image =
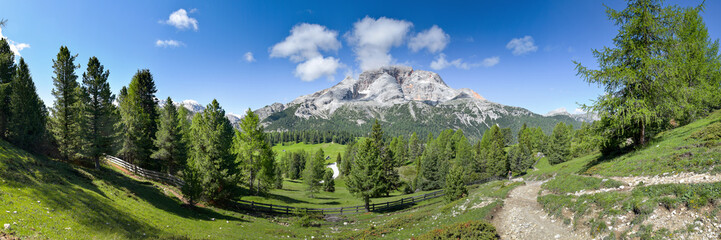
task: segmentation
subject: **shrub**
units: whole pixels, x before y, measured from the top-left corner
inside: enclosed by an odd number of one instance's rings
[[[467,222],[458,223],[453,225],[447,226],[443,228],[434,230],[418,237],[419,240],[434,239],[432,240],[451,239],[476,239],[480,240],[493,239],[501,239],[496,230],[489,222],[472,220]]]

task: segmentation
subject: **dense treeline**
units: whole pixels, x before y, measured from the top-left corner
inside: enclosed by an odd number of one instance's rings
[[[292,131],[274,132],[269,132],[267,138],[272,146],[273,145],[288,143],[298,143],[302,142],[308,144],[332,143],[347,144],[360,135],[351,134],[351,133],[343,131],[336,131],[330,130],[326,131],[310,130],[290,130]]]
[[[631,0],[624,10],[607,9],[608,17],[619,27],[618,33],[613,40],[614,46],[592,51],[600,68],[595,70],[576,63],[578,73],[586,82],[596,84],[604,88],[605,94],[600,96],[589,106],[583,106],[587,110],[598,113],[601,118],[595,132],[600,135],[604,153],[611,153],[623,148],[644,146],[650,137],[661,131],[691,122],[721,107],[721,63],[718,40],[712,41],[700,14],[704,6],[683,8],[676,6],[662,6],[661,0]]]
[[[504,129],[494,125],[485,133],[480,141],[469,141],[462,130],[444,130],[436,136],[430,133],[423,143],[414,132],[410,137],[399,136],[391,138],[390,142],[384,141],[383,132],[380,125],[376,121],[368,136],[348,145],[345,155],[339,158],[340,170],[350,191],[367,203],[371,198],[386,195],[396,190],[407,192],[426,190],[445,189],[449,202],[467,194],[466,183],[491,177],[505,177],[511,174],[521,174],[533,166],[538,159],[548,155],[550,163],[555,164],[598,151],[598,141],[593,141],[592,124],[583,124],[579,130],[574,130],[573,126],[561,122],[556,125],[552,135],[545,135],[540,127],[530,128],[524,124],[519,131],[515,133],[518,142],[511,145],[511,129]],[[307,153],[287,153],[284,162],[292,175],[299,170],[294,166],[302,166],[303,160],[309,158]],[[400,180],[398,168],[412,168],[410,180]]]

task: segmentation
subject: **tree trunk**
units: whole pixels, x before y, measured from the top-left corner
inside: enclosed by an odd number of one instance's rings
[[[645,126],[642,120],[640,124],[641,129],[639,138],[639,142],[638,142],[640,146],[646,145],[645,144]]]
[[[369,212],[370,212],[369,198],[366,197],[365,199],[364,197],[365,207],[368,213]]]
[[[96,157],[95,160],[95,169],[98,170],[100,169],[100,166],[99,157]]]

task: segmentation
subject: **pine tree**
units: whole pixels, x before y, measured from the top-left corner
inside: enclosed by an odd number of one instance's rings
[[[310,161],[306,164],[305,169],[303,175],[303,179],[304,183],[308,186],[307,190],[311,197],[320,190],[322,186],[320,182],[323,178],[325,172],[325,168],[324,151],[320,148],[313,156]]]
[[[613,40],[614,47],[607,47],[602,50],[594,50],[593,54],[601,68],[596,70],[590,69],[576,62],[577,73],[587,82],[597,84],[603,88],[606,94],[602,95],[590,106],[582,107],[588,111],[598,113],[601,118],[599,132],[604,138],[602,145],[603,152],[607,154],[623,146],[628,138],[632,138],[632,144],[638,146],[645,145],[652,132],[662,130],[678,120],[686,122],[718,105],[719,93],[719,66],[718,43],[712,43],[709,39],[701,18],[698,13],[703,7],[683,9],[676,7],[663,7],[661,0],[637,0],[628,2],[627,7],[619,11],[607,7],[607,15],[619,28],[618,33]]]
[[[215,203],[229,200],[232,197],[236,196],[238,180],[239,175],[233,154],[231,150],[233,142],[233,130],[229,121],[225,116],[225,112],[220,106],[215,98],[206,108],[203,112],[195,115],[192,121],[191,131],[193,136],[192,149],[190,158],[187,167],[191,169],[185,171],[191,175],[196,174],[203,189],[201,196]]]
[[[449,172],[449,173],[446,177],[446,183],[444,191],[445,195],[444,196],[447,202],[451,202],[461,198],[467,195],[468,191],[463,180],[465,174],[463,169],[461,166],[455,165]]]
[[[166,172],[174,174],[186,160],[182,158],[186,147],[183,141],[183,134],[182,126],[176,106],[170,97],[168,97],[160,115],[159,128],[156,134],[155,145],[157,149],[150,157],[159,161],[160,161],[161,169]]]
[[[506,144],[506,138],[500,128],[495,124],[489,131],[490,136],[487,155],[486,156],[489,173],[493,176],[506,176],[509,170],[509,164],[507,159],[507,155],[505,150]],[[484,137],[485,140],[485,134]]]
[[[346,183],[349,191],[355,196],[360,198],[365,202],[366,210],[370,211],[369,206],[371,197],[376,196],[380,193],[381,187],[379,183],[382,178],[382,163],[379,157],[380,153],[377,146],[375,146],[375,141],[368,139],[362,139],[358,144],[358,152],[353,162],[350,175],[349,175]]]
[[[11,50],[7,39],[3,38],[0,38],[0,138],[6,138],[8,133],[10,116],[10,103],[11,87],[10,85],[13,80],[14,73],[16,68],[14,60],[14,54]]]
[[[47,111],[44,104],[37,94],[36,89],[29,71],[28,67],[23,58],[20,58],[17,70],[16,69],[14,79],[11,84],[11,91],[9,108],[11,117],[9,123],[9,127],[12,131],[9,132],[8,139],[17,146],[23,149],[34,151],[40,150],[37,148],[43,140],[46,133],[45,129],[46,125]]]
[[[116,115],[115,114],[116,110],[113,104],[115,97],[112,93],[108,81],[109,71],[104,68],[96,57],[90,57],[86,71],[83,75],[83,89],[89,101],[85,105],[85,116],[87,116],[88,126],[86,138],[89,140],[89,155],[95,162],[96,169],[99,169],[100,165],[99,159],[103,155],[111,152],[115,134]]]
[[[354,140],[347,145],[345,153],[344,152],[345,156],[339,170],[340,170],[342,176],[348,176],[351,172],[352,167],[354,160],[356,156],[357,144]]]
[[[341,153],[339,152],[336,157],[336,165],[338,168],[342,168],[341,167],[343,163]]]
[[[323,190],[327,192],[334,192],[335,190],[335,185],[333,177],[333,171],[329,169],[326,169],[326,170],[323,177]]]
[[[571,134],[572,126],[566,126],[563,122],[559,122],[554,128],[551,138],[551,146],[550,144],[551,151],[549,154],[549,158],[548,160],[550,164],[556,164],[568,161],[571,155],[570,149],[571,151]]]
[[[124,128],[123,146],[120,152],[126,159],[143,167],[159,170],[160,165],[156,162],[150,161],[150,157],[155,149],[154,141],[156,136],[158,115],[157,110],[157,100],[154,94],[157,92],[153,78],[149,70],[145,69],[137,72],[133,77],[128,87],[121,90],[120,105],[120,111]]]
[[[410,161],[416,161],[421,154],[422,150],[421,149],[421,145],[417,135],[414,131],[410,138],[408,144],[408,157]]]
[[[236,155],[237,161],[248,178],[248,184],[250,192],[256,191],[256,194],[267,190],[275,181],[275,155],[267,141],[263,126],[260,123],[260,119],[255,113],[248,109],[245,116],[241,121],[240,125],[241,131],[236,131],[233,141],[233,150]]]
[[[57,56],[53,61],[53,66],[55,75],[53,79],[54,88],[51,93],[56,97],[52,110],[52,131],[55,139],[58,145],[58,149],[63,160],[67,161],[72,160],[79,160],[82,156],[82,140],[84,139],[83,132],[84,127],[80,121],[83,114],[79,85],[77,81],[78,76],[75,73],[75,69],[80,67],[73,64],[77,55],[71,55],[67,47],[62,46]]]

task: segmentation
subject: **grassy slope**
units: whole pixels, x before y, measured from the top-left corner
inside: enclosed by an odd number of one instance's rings
[[[721,121],[721,111],[716,111],[710,116],[681,127],[661,133],[644,148],[636,151],[609,159],[598,157],[589,163],[586,174],[596,174],[606,176],[623,176],[656,175],[668,172],[708,172],[714,166],[721,162],[721,145],[717,144],[706,145],[703,140],[693,138],[694,133],[703,130],[712,124]]]
[[[343,154],[345,150],[346,146],[341,144],[333,143],[311,144],[307,144],[300,142],[302,143],[298,143],[283,145],[278,145],[271,147],[278,155],[283,154],[283,149],[287,152],[294,152],[298,151],[303,150],[313,155],[319,149],[323,149],[326,156],[330,156],[330,160],[326,160],[326,163],[331,163],[336,162],[336,160],[338,153]]]
[[[550,165],[543,159],[535,166],[539,169],[528,174],[532,177],[545,178],[557,173],[556,178],[544,184],[544,188],[558,194],[541,195],[538,200],[548,212],[562,218],[567,223],[588,225],[592,235],[603,235],[609,233],[605,222],[617,222],[619,216],[632,213],[632,225],[641,224],[659,205],[669,209],[674,209],[684,206],[690,209],[699,209],[714,203],[714,199],[721,197],[721,183],[695,184],[667,184],[648,186],[639,186],[629,192],[610,192],[585,195],[578,197],[562,193],[620,185],[610,180],[603,182],[600,178],[572,175],[579,174],[610,176],[658,175],[667,172],[712,172],[717,173],[721,170],[717,166],[721,160],[721,146],[718,139],[710,141],[694,138],[698,133],[711,130],[714,124],[721,122],[721,110],[708,117],[679,128],[658,134],[646,147],[623,155],[605,158],[598,154],[577,158],[561,164]],[[671,232],[665,229],[654,231],[647,227],[640,227],[636,233],[625,232],[621,236],[645,238],[676,235],[686,230]],[[564,208],[573,214],[570,219],[562,214]]]
[[[301,237],[319,234],[317,229],[291,228],[274,223],[275,219],[268,219],[212,208],[200,208],[192,210],[182,207],[179,199],[168,197],[153,182],[139,182],[106,167],[99,171],[81,168],[31,155],[15,148],[6,142],[0,141],[0,224],[11,224],[12,231],[18,236],[35,238],[74,239],[193,238],[236,239],[240,236],[252,236],[260,238],[272,238],[280,234]],[[213,217],[217,221],[210,221]]]
[[[340,216],[341,221],[322,221],[319,227],[299,227],[299,217],[275,216],[263,217],[212,208],[198,208],[193,210],[182,207],[179,200],[165,194],[158,183],[135,180],[114,169],[105,166],[99,171],[82,168],[32,155],[18,149],[5,142],[0,141],[0,224],[11,223],[13,228],[7,232],[20,237],[66,239],[187,239],[217,239],[260,238],[271,239],[280,238],[321,239],[374,238],[383,234],[394,238],[410,238],[447,225],[465,221],[485,219],[495,207],[499,206],[509,190],[516,186],[503,182],[495,182],[472,187],[469,198],[447,204],[440,198],[419,203],[409,209],[388,213],[370,213]],[[484,201],[493,201],[481,208],[470,208]],[[298,184],[292,188],[303,187]]]
[[[710,116],[678,128],[660,133],[645,147],[623,155],[610,157],[605,157],[598,153],[576,158],[560,164],[550,165],[544,157],[536,165],[537,170],[529,172],[528,177],[535,178],[547,178],[557,174],[579,174],[609,176],[630,176],[657,175],[668,172],[695,172],[699,173],[712,171],[716,172],[721,171],[721,168],[711,168],[721,163],[721,145],[718,141],[710,143],[692,137],[695,133],[709,129],[711,125],[721,123],[721,111],[716,111]]]
[[[300,180],[287,180],[284,182],[283,189],[274,189],[270,191],[269,196],[265,197],[259,196],[245,196],[241,198],[243,200],[260,202],[270,204],[276,204],[297,207],[322,208],[351,207],[349,206],[363,205],[363,201],[358,198],[353,196],[348,190],[343,179],[340,178],[335,180],[335,192],[331,193],[322,191],[315,193],[313,198],[309,197],[308,193],[306,190],[307,186]],[[428,193],[433,191],[426,191],[405,195],[397,191],[392,193],[389,197],[372,198],[372,203],[378,203],[398,200],[402,198]]]

